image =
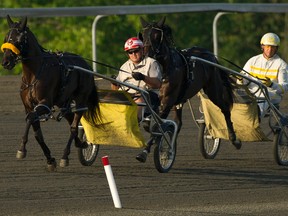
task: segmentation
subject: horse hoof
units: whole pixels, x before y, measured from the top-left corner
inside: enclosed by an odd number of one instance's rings
[[[56,159],[52,160],[49,162],[47,162],[47,169],[49,172],[53,172],[56,171],[57,164],[55,160]]]
[[[16,158],[19,159],[24,159],[26,156],[27,151],[22,151],[18,150],[16,154]]]
[[[144,150],[144,151],[137,155],[136,158],[139,162],[145,163],[147,158],[148,153],[147,150]]]
[[[57,168],[56,164],[49,164],[47,165],[47,169],[49,172],[53,172],[56,171],[56,166]]]
[[[60,164],[60,167],[65,167],[69,166],[69,159],[61,159],[60,162],[59,166]]]
[[[238,151],[240,148],[241,150],[242,144],[240,140],[236,140],[232,142],[232,143]]]

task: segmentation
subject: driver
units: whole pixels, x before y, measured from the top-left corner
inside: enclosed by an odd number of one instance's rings
[[[159,89],[161,86],[161,67],[159,63],[154,59],[143,55],[143,44],[141,40],[136,37],[132,37],[125,42],[124,49],[129,59],[122,65],[116,78],[116,80],[128,83],[149,91],[152,108],[156,101],[157,109],[159,105],[158,93],[159,95]],[[135,100],[136,103],[144,102],[139,93],[138,93],[133,89],[129,89],[126,87],[117,85],[117,83],[111,83],[111,89],[116,90],[120,89],[128,91],[132,96]],[[141,120],[142,116],[142,111],[140,105],[138,108],[138,120]]]
[[[261,39],[260,43],[261,47],[262,53],[253,57],[248,60],[243,69],[242,73],[254,79],[259,79],[263,84],[267,86],[268,91],[271,102],[275,105],[279,105],[282,99],[284,92],[288,92],[288,67],[286,62],[277,55],[278,48],[280,44],[280,40],[278,36],[274,33],[266,33]],[[250,83],[248,86],[249,90],[257,97],[264,97],[263,93],[259,92],[259,87],[254,83]],[[265,115],[269,106],[267,102],[263,101],[258,103],[260,110],[260,117],[266,116]],[[248,80],[243,79],[244,84],[248,84]],[[249,74],[245,73],[248,72]]]

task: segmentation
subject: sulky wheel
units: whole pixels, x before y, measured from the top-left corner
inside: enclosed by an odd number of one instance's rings
[[[165,134],[162,136],[158,136],[156,139],[156,146],[154,150],[154,163],[157,170],[161,173],[166,173],[171,169],[175,159],[176,155],[176,139],[173,146],[171,146],[172,142],[172,138],[175,130],[174,126],[168,123],[165,123],[161,126]]]
[[[99,145],[95,144],[92,144],[88,143],[88,147],[86,148],[79,148],[78,151],[78,156],[80,163],[84,166],[90,166],[93,164],[97,157],[99,150]],[[86,141],[86,136],[83,128],[79,128],[78,133],[78,135],[81,141]]]
[[[201,123],[199,124],[199,128],[198,141],[200,146],[200,150],[202,155],[205,159],[214,159],[216,156],[220,147],[221,138],[214,138],[210,135],[205,123]]]
[[[285,134],[283,130],[279,129],[280,130],[276,130],[274,137],[274,157],[276,161],[279,165],[287,166],[288,164],[288,139]],[[285,127],[286,132],[287,131],[287,127]]]

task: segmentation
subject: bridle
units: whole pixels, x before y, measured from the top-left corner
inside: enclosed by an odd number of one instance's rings
[[[145,39],[144,43],[144,47],[149,47],[150,45],[152,52],[153,50],[153,56],[155,59],[158,54],[159,56],[161,46],[162,46],[163,41],[164,37],[164,34],[163,29],[149,25],[150,26],[148,26],[144,28],[143,29],[143,33],[148,30],[149,31],[147,35],[149,36]],[[161,35],[161,37],[158,45],[156,48],[152,42],[151,38],[152,30],[160,31]]]
[[[18,28],[11,28],[8,34],[7,41],[1,45],[1,50],[4,54],[6,49],[10,50],[13,54],[16,63],[19,61],[21,61],[24,53],[25,48],[28,46],[27,30],[22,31]],[[13,37],[12,39],[13,34],[16,30],[17,40],[15,41],[13,41]],[[17,43],[17,47],[16,45]]]

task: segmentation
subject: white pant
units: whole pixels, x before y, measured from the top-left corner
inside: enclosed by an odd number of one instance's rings
[[[267,112],[268,108],[269,108],[269,104],[268,104],[267,100],[259,100],[258,104],[260,111],[260,118],[263,118]],[[279,105],[282,99],[282,97],[280,95],[276,94],[273,92],[269,92],[269,95],[271,103],[275,105]],[[262,94],[256,97],[261,97],[261,98],[265,96]]]

